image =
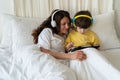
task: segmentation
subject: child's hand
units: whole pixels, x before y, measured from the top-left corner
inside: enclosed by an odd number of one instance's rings
[[[70,42],[66,47],[67,52],[68,51],[73,47],[74,47],[74,43],[72,42]]]

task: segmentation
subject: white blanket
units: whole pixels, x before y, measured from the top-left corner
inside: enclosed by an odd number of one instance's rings
[[[60,63],[59,60],[56,59],[49,55],[43,53],[38,50],[37,47],[33,46],[28,46],[26,47],[25,47],[12,54],[7,50],[3,49],[0,49],[0,80],[114,80],[120,80],[120,72],[112,66],[112,64],[104,58],[104,56],[100,54],[97,50],[92,48],[84,49],[83,50],[87,55],[87,60],[81,62],[76,60],[71,60],[70,62],[70,66],[74,71],[73,71],[65,65]],[[76,79],[76,74],[78,79],[77,79]],[[74,73],[75,70],[76,73]]]
[[[87,55],[87,59],[81,62],[76,60],[71,60],[70,63],[70,67],[76,71],[77,72],[78,80],[120,80],[120,74],[119,70],[118,70],[105,58],[102,54],[102,52],[93,48],[89,48],[81,50]]]
[[[51,56],[40,52],[35,46],[30,46],[23,48],[18,51],[11,56],[8,57],[10,58],[4,58],[5,55],[0,56],[0,59],[3,59],[1,60],[0,61],[0,80],[74,80],[72,79],[76,80],[75,73],[67,66],[63,64],[62,64],[57,60]],[[0,53],[8,54],[7,53],[3,51],[3,52]]]

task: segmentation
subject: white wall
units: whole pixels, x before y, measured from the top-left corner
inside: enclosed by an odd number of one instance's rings
[[[13,1],[14,0],[0,0],[0,13],[3,13],[14,14]]]

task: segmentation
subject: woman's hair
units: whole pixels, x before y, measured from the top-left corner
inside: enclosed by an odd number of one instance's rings
[[[33,36],[33,40],[34,44],[37,44],[38,42],[38,37],[41,32],[44,28],[50,28],[52,30],[53,34],[56,33],[57,35],[60,31],[60,25],[61,19],[64,19],[62,18],[67,17],[70,21],[71,24],[71,19],[69,13],[66,11],[62,10],[57,11],[58,10],[57,8],[56,10],[54,10],[50,16],[44,21],[43,22],[42,24],[35,29],[33,30],[31,35]],[[57,26],[56,27],[52,27],[51,22],[52,14],[56,11],[58,12],[55,13],[53,17],[53,18],[56,23]]]
[[[84,28],[85,29],[89,28],[91,26],[93,20],[92,20],[92,16],[91,13],[88,11],[87,10],[80,11],[76,13],[74,17],[76,17],[76,16],[85,15],[89,16],[90,18],[87,17],[85,16],[85,17],[83,16],[83,17],[79,17],[75,19],[74,24],[75,24],[75,26],[80,27],[80,28]],[[91,18],[91,19],[90,19]]]

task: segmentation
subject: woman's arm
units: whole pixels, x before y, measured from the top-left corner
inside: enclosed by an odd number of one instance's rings
[[[40,50],[45,53],[53,56],[58,59],[70,59],[77,60],[81,60],[81,61],[86,59],[87,58],[86,54],[83,53],[83,51],[78,50],[74,52],[71,54],[62,53],[49,50],[42,47],[40,47]]]

